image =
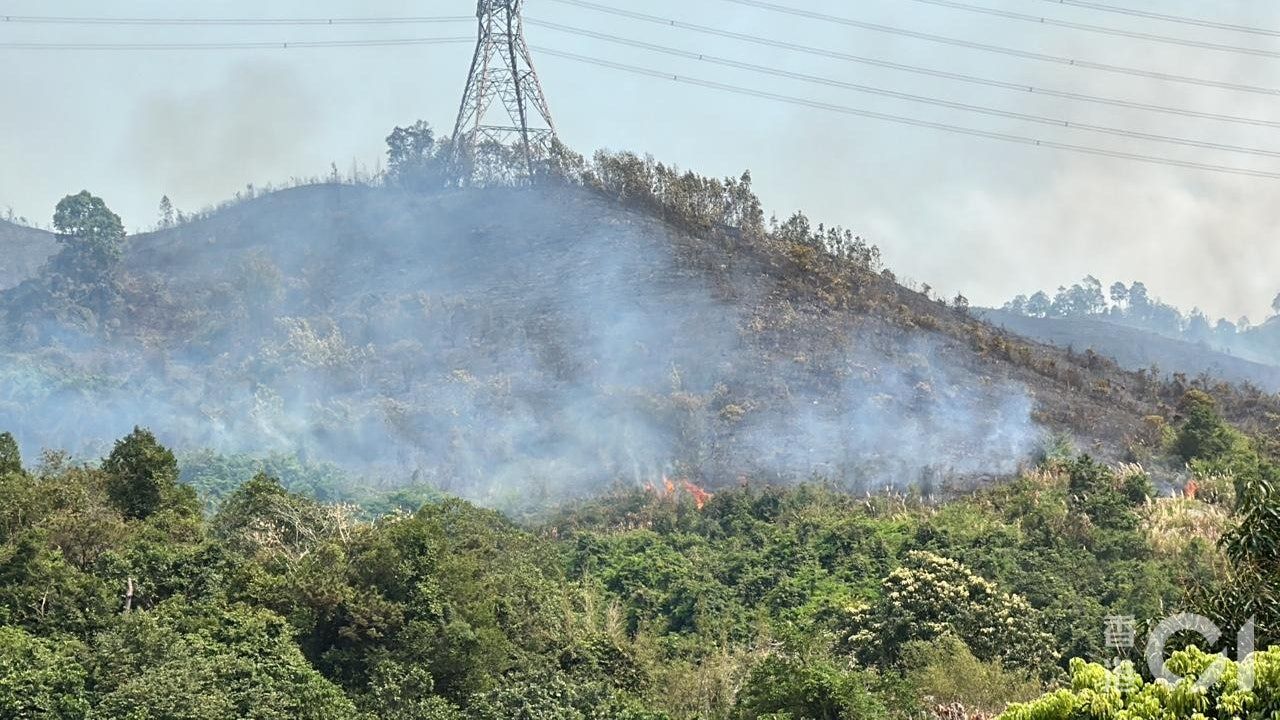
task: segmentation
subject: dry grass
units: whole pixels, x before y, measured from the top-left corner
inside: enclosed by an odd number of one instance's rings
[[[1173,497],[1153,499],[1142,510],[1142,526],[1148,537],[1152,547],[1158,554],[1175,555],[1183,553],[1197,540],[1203,541],[1208,547],[1215,547],[1229,521],[1229,512],[1224,507],[1181,495]]]

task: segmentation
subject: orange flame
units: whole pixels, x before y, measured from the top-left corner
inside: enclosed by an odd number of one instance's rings
[[[1194,479],[1190,479],[1186,484],[1184,490],[1185,496],[1190,499],[1195,499],[1198,491],[1198,484]]]
[[[702,510],[706,504],[714,495],[687,480],[682,481],[684,490],[693,498],[695,506],[697,510]]]
[[[663,485],[664,483],[665,491],[664,496],[668,497],[674,494],[675,490],[675,486],[672,480],[671,480],[664,474],[662,477]]]

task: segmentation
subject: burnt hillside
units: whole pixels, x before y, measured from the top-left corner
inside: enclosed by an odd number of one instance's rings
[[[59,307],[37,277],[3,295],[10,345],[0,377],[0,426],[14,428],[27,446],[70,446],[90,454],[136,424],[152,425],[177,448],[276,448],[401,481],[410,478],[476,497],[557,495],[613,482],[646,482],[675,471],[712,484],[824,476],[856,489],[924,484],[1008,473],[1032,457],[1050,433],[1066,433],[1105,458],[1140,457],[1158,439],[1149,416],[1166,414],[1179,389],[1142,373],[1128,373],[1096,354],[1078,355],[1026,341],[900,286],[866,259],[828,252],[818,231],[789,228],[760,232],[692,221],[612,188],[565,186],[410,193],[384,188],[320,185],[268,194],[171,230],[129,237],[113,305],[92,309]],[[1237,417],[1265,418],[1272,398],[1222,387]]]
[[[7,288],[36,275],[41,265],[57,248],[56,238],[52,233],[0,220],[0,288]]]

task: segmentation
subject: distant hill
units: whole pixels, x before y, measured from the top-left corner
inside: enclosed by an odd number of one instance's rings
[[[1127,286],[1120,282],[1113,283],[1105,292],[1103,282],[1091,274],[1069,287],[1060,286],[1054,296],[1042,290],[1031,295],[1019,295],[1002,305],[998,311],[1006,319],[1021,317],[1044,320],[1086,321],[1087,325],[1028,323],[1026,327],[1041,330],[1051,327],[1055,342],[1064,338],[1070,343],[1072,333],[1078,331],[1086,333],[1081,339],[1091,343],[1099,331],[1109,338],[1117,336],[1116,327],[1133,331],[1134,343],[1160,336],[1263,365],[1280,366],[1280,314],[1256,326],[1244,317],[1235,323],[1223,317],[1215,320],[1196,308],[1186,312],[1153,296],[1145,283],[1136,280]],[[1198,360],[1186,363],[1188,351],[1173,349],[1171,359],[1181,367],[1207,367],[1217,370],[1218,359],[1208,359],[1208,365]],[[1133,354],[1117,346],[1114,352]],[[1240,367],[1248,377],[1250,370]]]
[[[1242,334],[1249,352],[1257,359],[1267,364],[1280,365],[1280,316],[1275,316]]]
[[[1047,318],[1030,317],[1001,310],[981,310],[980,315],[996,325],[1023,336],[1079,352],[1091,350],[1113,359],[1123,367],[1133,370],[1141,370],[1155,366],[1165,373],[1180,373],[1190,376],[1205,374],[1231,382],[1242,383],[1247,382],[1271,392],[1280,392],[1280,365],[1263,364],[1218,351],[1206,345],[1174,339],[1138,328],[1101,319]]]
[[[69,447],[92,454],[140,423],[177,448],[272,449],[332,461],[366,473],[419,481],[482,499],[558,495],[614,482],[653,483],[672,472],[715,485],[754,479],[827,477],[854,489],[939,483],[1007,473],[1031,459],[1050,433],[1069,434],[1094,454],[1119,459],[1150,452],[1150,415],[1167,416],[1181,389],[1101,359],[1028,341],[899,285],[876,267],[827,252],[815,230],[752,231],[700,219],[714,203],[682,199],[658,206],[613,176],[603,186],[474,189],[412,194],[386,188],[320,185],[268,194],[173,229],[129,237],[115,304],[95,311],[72,305],[42,277],[0,294],[7,343],[0,355],[0,427],[13,429],[27,447]],[[1227,412],[1247,421],[1274,399],[1228,396]]]
[[[0,220],[0,289],[10,287],[26,279],[34,276],[46,259],[57,250],[56,236],[52,233]]]

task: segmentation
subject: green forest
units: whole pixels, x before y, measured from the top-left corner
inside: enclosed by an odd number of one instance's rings
[[[1214,647],[1180,649],[1169,662],[1188,676],[1175,685],[1151,679],[1138,655],[1149,624],[1176,610],[1200,612],[1231,632],[1253,616],[1261,649],[1280,633],[1278,466],[1248,437],[1225,422],[1209,395],[1192,389],[1181,399],[1176,424],[1163,428],[1163,464],[1185,463],[1194,477],[1184,488],[1160,493],[1139,466],[1108,466],[1059,443],[1013,480],[928,501],[910,492],[856,496],[815,481],[785,488],[743,484],[709,493],[680,478],[610,492],[514,518],[433,492],[343,493],[322,467],[201,454],[180,460],[144,428],[121,439],[101,462],[79,463],[58,452],[23,460],[11,435],[0,436],[0,716],[7,718],[254,719],[755,719],[918,718],[1114,718],[1271,717],[1280,707],[1280,652],[1257,652],[1249,666],[1258,681],[1246,689],[1236,663],[1207,689],[1192,682],[1210,666]],[[1116,648],[1103,633],[1109,617],[1133,617],[1138,651]]]

